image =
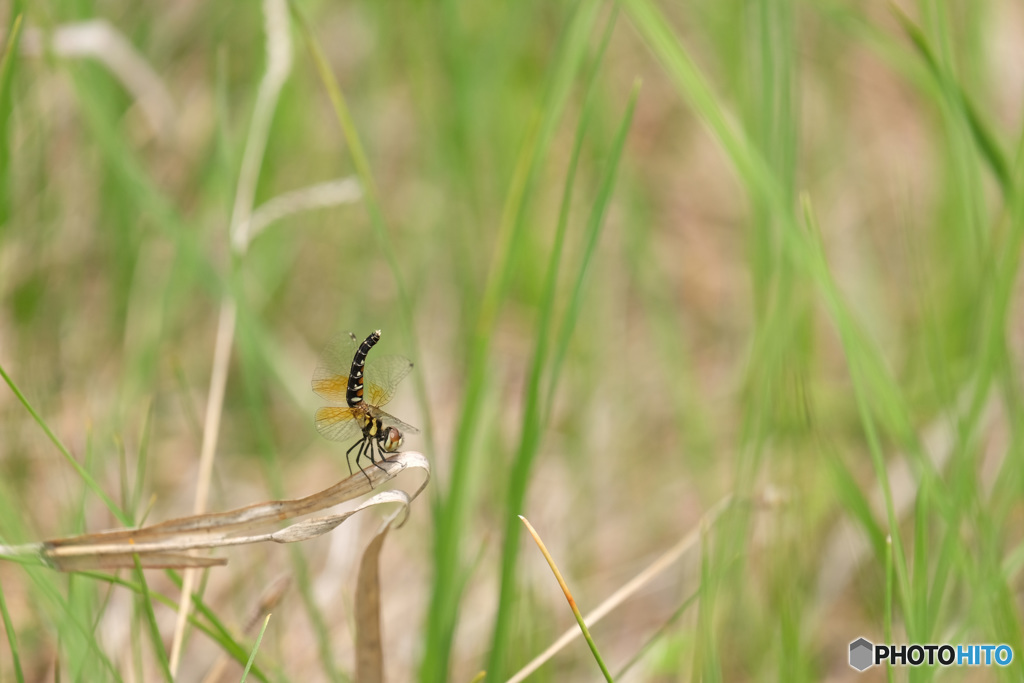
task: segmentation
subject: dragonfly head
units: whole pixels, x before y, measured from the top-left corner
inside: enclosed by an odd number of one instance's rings
[[[387,427],[382,433],[380,439],[380,447],[386,452],[395,452],[400,448],[404,441],[402,433],[396,427]]]

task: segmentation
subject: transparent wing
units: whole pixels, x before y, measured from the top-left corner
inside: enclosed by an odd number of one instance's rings
[[[323,398],[341,404],[346,403],[346,392],[348,380],[348,376],[354,356],[360,342],[352,333],[346,332],[335,337],[324,349],[314,372],[311,383],[313,391]]]
[[[338,441],[346,441],[362,435],[362,430],[351,409],[347,407],[326,406],[317,410],[315,414],[315,424],[318,431],[327,439]]]
[[[419,430],[415,427],[404,422],[384,411],[378,409],[371,405],[368,410],[371,416],[381,419],[384,426],[396,428],[404,434],[418,434]]]
[[[364,371],[364,391],[369,404],[373,406],[382,406],[387,404],[391,399],[399,382],[411,371],[413,364],[407,358],[396,355],[387,355],[375,357],[370,353]]]

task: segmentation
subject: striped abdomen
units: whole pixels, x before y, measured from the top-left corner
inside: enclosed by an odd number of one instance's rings
[[[361,404],[363,400],[363,371],[366,358],[370,350],[380,339],[381,335],[380,330],[376,330],[367,337],[360,345],[355,353],[349,374],[346,395],[347,404],[351,407],[355,407]]]

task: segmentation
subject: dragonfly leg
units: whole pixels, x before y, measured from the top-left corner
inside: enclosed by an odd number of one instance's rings
[[[363,468],[360,464],[360,459],[364,457],[364,451],[369,442],[367,438],[363,437],[349,448],[346,452],[346,457],[348,464],[350,475],[352,475],[352,461],[350,457],[350,452],[358,447],[355,460],[356,464],[369,482],[369,477]]]
[[[384,451],[379,441],[377,443],[377,448],[379,457],[379,461],[374,461],[374,464],[381,470],[387,473],[387,470],[382,466],[381,462],[387,459]]]
[[[346,458],[349,470],[350,476],[353,474],[352,467],[352,462],[350,456],[351,451],[362,444],[362,439],[351,446],[346,452]],[[358,466],[358,452],[356,461]]]
[[[364,437],[360,443],[361,445],[356,459],[356,463],[360,470],[366,478],[372,489],[372,481],[359,461],[367,455],[367,451],[372,452],[372,440],[364,436]],[[371,457],[370,455],[372,462],[372,454]]]

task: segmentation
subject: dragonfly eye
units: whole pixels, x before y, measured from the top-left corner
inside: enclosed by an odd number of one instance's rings
[[[401,432],[397,429],[393,427],[388,427],[382,436],[381,441],[381,446],[384,451],[389,452],[395,452],[402,444],[404,440]]]

